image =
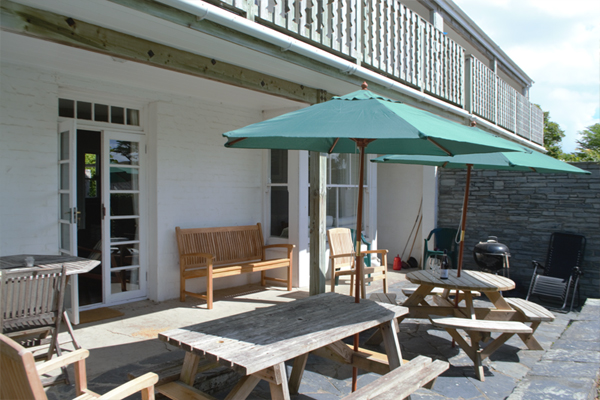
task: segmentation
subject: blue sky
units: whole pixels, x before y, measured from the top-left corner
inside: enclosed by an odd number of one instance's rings
[[[550,120],[558,123],[565,133],[562,143],[563,152],[572,152],[577,146],[578,133],[600,120],[600,0],[571,0],[567,1],[549,0],[453,0],[458,5],[535,82],[530,91],[530,100],[550,112]]]

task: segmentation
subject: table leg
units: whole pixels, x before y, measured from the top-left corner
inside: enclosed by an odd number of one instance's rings
[[[416,306],[421,303],[434,287],[433,285],[421,284],[415,291],[402,305],[406,307],[412,306]]]
[[[184,360],[180,377],[180,381],[188,385],[193,386],[198,369],[198,365],[201,358],[200,356],[191,352],[186,352]]]
[[[500,292],[483,292],[494,305],[498,310],[513,310],[513,309],[504,299]]]
[[[388,357],[388,361],[390,370],[400,367],[402,363],[402,357],[396,329],[392,319],[380,325],[379,328],[383,337],[384,346]]]
[[[298,394],[300,384],[306,364],[308,356],[308,353],[303,355],[296,357],[293,364],[292,370],[288,384],[290,393],[293,394]]]
[[[286,375],[286,368],[284,363],[279,363],[273,367],[275,374],[281,375],[281,383],[277,384],[273,382],[269,382],[272,400],[290,400],[290,393],[288,385],[288,381]]]
[[[260,382],[260,378],[253,375],[247,375],[241,379],[227,396],[224,400],[245,400],[250,394],[256,385]]]
[[[470,291],[464,291],[464,298],[467,312],[467,316],[470,316],[471,319],[476,319],[475,310],[474,311],[473,300],[472,295]]]
[[[535,339],[534,334],[537,328],[540,324],[539,320],[531,323],[531,325],[532,333],[526,334],[522,333],[518,334],[521,339],[528,348],[530,350],[543,350],[543,348],[539,342]]]

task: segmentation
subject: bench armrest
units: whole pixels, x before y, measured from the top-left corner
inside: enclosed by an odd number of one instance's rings
[[[123,399],[140,391],[145,390],[149,393],[154,394],[154,386],[158,381],[158,375],[154,373],[148,373],[144,375],[126,383],[118,387],[99,397],[98,399],[106,400]],[[143,396],[141,398],[149,398]]]
[[[330,255],[329,257],[330,259],[346,257],[356,257],[356,253],[344,253],[342,254]]]
[[[388,250],[386,249],[380,249],[376,250],[370,250],[362,251],[359,253],[364,254],[369,254],[376,253],[384,255],[382,254],[387,254],[388,252]]]
[[[37,365],[36,366],[37,371],[40,375],[66,366],[83,360],[89,356],[89,351],[85,349],[79,349],[74,351],[64,354],[58,357],[42,363]]]

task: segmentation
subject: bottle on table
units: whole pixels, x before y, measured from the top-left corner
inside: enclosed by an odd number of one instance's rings
[[[440,279],[448,279],[449,267],[447,252],[448,251],[444,250],[443,258],[442,259],[440,275]]]

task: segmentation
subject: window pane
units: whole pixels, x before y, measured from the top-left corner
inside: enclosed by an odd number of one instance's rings
[[[69,148],[70,144],[69,139],[69,131],[65,131],[60,133],[60,160],[68,160],[69,158]]]
[[[138,218],[131,218],[129,219],[112,219],[111,222],[110,232],[111,236],[111,242],[116,241],[139,240],[138,222]]]
[[[110,190],[139,190],[139,184],[138,169],[122,167],[110,167]]]
[[[61,194],[60,195],[60,211],[59,219],[68,220],[70,219],[69,194],[63,194],[65,193]]]
[[[127,125],[139,126],[139,111],[135,109],[127,109]]]
[[[60,189],[63,190],[69,190],[69,164],[67,163],[62,163],[64,164],[60,164]]]
[[[138,242],[133,244],[125,244],[121,245],[115,244],[111,244],[111,267],[116,268],[128,266],[135,266],[139,265],[139,246]]]
[[[121,107],[117,107],[111,106],[111,122],[114,123],[119,124],[123,124],[125,123],[124,118],[124,109]]]
[[[289,196],[287,187],[271,187],[271,222],[270,235],[280,237],[288,237],[289,215]]]
[[[117,140],[110,140],[110,147],[109,154],[110,164],[133,165],[139,165],[139,142],[133,142]]]
[[[136,269],[117,271],[111,272],[111,292],[112,294],[124,292],[129,291],[135,291],[140,289],[139,282],[139,268],[134,268]]]
[[[70,118],[74,118],[75,113],[74,115],[75,102],[72,100],[64,99],[60,99],[59,97],[59,116],[62,117]]]
[[[61,230],[60,235],[60,248],[66,250],[66,251],[70,251],[70,226],[69,224],[61,223],[60,226]]]
[[[95,121],[108,122],[109,122],[109,108],[107,105],[99,104],[94,104],[95,117]]]
[[[288,155],[287,150],[279,150],[275,149],[270,151],[270,177],[271,183],[287,183],[288,181],[287,173],[288,165]]]
[[[110,215],[115,216],[135,215],[139,215],[138,202],[139,194],[123,193],[112,193],[110,196]]]
[[[77,119],[81,119],[90,120],[92,119],[92,104],[88,102],[82,102],[78,101],[77,104]]]
[[[344,188],[334,187],[327,189],[327,222],[328,228],[333,227],[342,227],[355,229],[356,225],[357,211],[357,200],[358,188]],[[364,229],[366,218],[366,202],[364,202],[363,209],[363,229]],[[362,195],[365,196],[364,190]]]

